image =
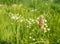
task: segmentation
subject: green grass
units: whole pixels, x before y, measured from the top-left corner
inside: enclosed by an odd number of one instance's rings
[[[28,1],[30,0],[24,1],[26,0],[21,0],[20,3],[17,3],[16,1],[16,4],[12,3],[8,3],[10,4],[7,3],[11,1],[4,1],[8,4],[3,3],[5,4],[1,4],[0,9],[0,44],[60,44],[60,4],[55,3],[50,1],[44,0],[46,1],[35,0],[31,1],[33,0]],[[45,23],[49,26],[47,27],[50,28],[50,31],[48,31],[45,33],[44,34],[44,30],[40,29],[39,26],[37,18],[41,15],[45,15],[44,16],[47,21],[47,23]],[[16,18],[13,16],[18,16]],[[19,0],[17,1],[19,2]]]

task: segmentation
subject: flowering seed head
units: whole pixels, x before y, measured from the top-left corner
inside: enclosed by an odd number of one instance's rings
[[[44,28],[44,16],[42,14],[39,19],[39,26],[40,28]]]

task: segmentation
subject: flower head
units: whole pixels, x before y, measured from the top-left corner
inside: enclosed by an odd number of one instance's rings
[[[10,18],[15,20],[19,19],[19,14],[17,13],[18,14],[9,13],[9,16],[12,17]]]

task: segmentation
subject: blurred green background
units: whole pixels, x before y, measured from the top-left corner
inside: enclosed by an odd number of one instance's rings
[[[60,0],[0,0],[0,44],[60,44]],[[50,28],[50,31],[47,31],[45,34],[43,29],[42,31],[39,27],[38,23],[36,22],[38,22],[37,18],[41,15],[45,15],[44,16],[47,21],[47,23],[45,23],[49,26],[47,27]]]

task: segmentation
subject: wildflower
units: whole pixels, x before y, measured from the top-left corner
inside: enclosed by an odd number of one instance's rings
[[[47,28],[48,26],[45,22],[44,26]]]
[[[28,25],[27,27],[29,27]]]
[[[9,15],[11,18],[12,19],[16,20],[19,19],[19,13],[15,14],[14,14],[10,12]]]
[[[31,22],[34,22],[33,18],[32,20],[31,18]]]
[[[27,28],[30,28],[30,26],[27,26]]]
[[[46,26],[48,24],[45,23],[44,25]]]
[[[34,19],[30,19],[32,18],[28,19],[32,22],[30,23],[35,23]]]
[[[32,22],[28,21],[29,24],[32,24],[30,23]]]
[[[29,34],[32,35],[32,33]]]
[[[14,15],[10,18],[15,19],[17,20],[19,17],[16,15]]]
[[[27,21],[28,21],[28,19],[24,19]]]
[[[15,19],[17,20],[19,17],[15,15],[10,18]]]
[[[44,26],[47,28],[48,26],[49,25]]]
[[[30,36],[29,38],[31,39],[33,37]]]
[[[45,29],[44,27],[44,33],[48,32],[47,31],[46,27]]]
[[[33,32],[35,31],[33,30],[32,30]]]
[[[34,12],[36,10],[33,9],[30,11]]]
[[[46,18],[44,21],[45,22],[47,22]]]
[[[34,38],[31,40],[35,41],[37,39]]]
[[[49,27],[47,30],[50,31]]]
[[[42,14],[39,19],[39,27],[44,30],[44,34],[45,33],[48,31],[50,31],[49,27],[48,29],[47,21]]]
[[[44,27],[44,16],[42,14],[39,19],[39,26],[42,30]]]
[[[15,19],[15,20],[19,19],[19,15],[18,17],[17,14],[16,15],[12,15],[11,18],[11,19]]]
[[[39,18],[41,17],[37,17],[37,21]]]
[[[19,21],[22,22],[23,22],[23,18],[22,20]]]
[[[29,26],[26,27],[29,28]]]

